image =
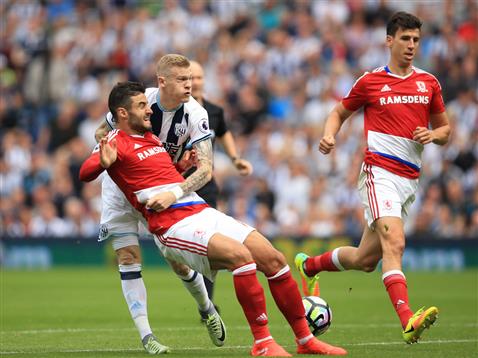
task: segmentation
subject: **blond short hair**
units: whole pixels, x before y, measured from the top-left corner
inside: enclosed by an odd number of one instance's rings
[[[188,58],[182,55],[178,54],[168,54],[161,57],[156,66],[156,72],[157,76],[162,76],[166,77],[166,76],[170,75],[171,68],[176,67],[180,67],[185,68],[190,67],[190,62]]]

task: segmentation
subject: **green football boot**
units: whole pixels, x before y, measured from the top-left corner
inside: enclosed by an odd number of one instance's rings
[[[405,328],[402,333],[404,341],[408,344],[416,343],[420,339],[422,334],[424,330],[434,324],[438,316],[438,309],[433,306],[425,310],[423,307],[416,312],[409,320]]]
[[[304,296],[319,296],[320,294],[318,280],[319,280],[319,276],[317,273],[314,277],[310,277],[305,273],[304,266],[305,261],[310,257],[304,253],[298,253],[295,257],[294,261],[295,265],[299,272],[301,277],[302,285],[302,289]]]

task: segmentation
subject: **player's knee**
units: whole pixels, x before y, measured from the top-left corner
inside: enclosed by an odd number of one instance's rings
[[[402,236],[398,235],[396,236],[392,236],[388,237],[388,235],[383,242],[382,246],[382,250],[385,255],[391,255],[395,257],[400,257],[402,256],[405,249],[405,238]]]
[[[176,274],[180,276],[187,276],[189,273],[190,269],[188,266],[181,263],[179,263],[175,261],[170,261],[169,263],[171,267]]]
[[[287,263],[284,255],[279,251],[273,248],[270,248],[263,254],[259,260],[256,259],[257,266],[259,271],[263,272],[266,276],[274,274],[283,268]]]
[[[244,265],[253,261],[253,258],[251,254],[248,249],[244,246],[240,246],[232,252],[228,253],[228,260],[230,265],[230,269],[233,269]]]
[[[369,262],[365,262],[362,266],[362,271],[368,273],[374,272],[377,266],[378,262],[374,262],[370,261]]]
[[[360,266],[361,271],[368,273],[374,272],[380,260],[380,258],[378,257],[374,257],[370,256],[370,257],[361,258],[358,263],[359,268]]]
[[[392,255],[395,257],[402,257],[405,249],[405,242],[403,239],[403,241],[395,243],[391,248],[390,250]]]
[[[136,263],[141,263],[141,259],[138,253],[134,252],[136,251],[127,247],[116,250],[116,252],[118,264],[125,265],[130,265]]]

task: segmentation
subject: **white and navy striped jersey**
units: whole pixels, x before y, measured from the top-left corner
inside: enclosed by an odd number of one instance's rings
[[[210,138],[212,135],[210,131],[207,111],[191,96],[189,101],[181,105],[177,108],[171,111],[164,110],[160,105],[160,97],[159,88],[147,88],[145,94],[153,112],[150,118],[152,126],[152,132],[159,137],[174,162],[179,160],[186,146],[190,147],[195,143]],[[106,116],[106,122],[111,129],[115,129],[116,127],[112,114],[108,113]]]

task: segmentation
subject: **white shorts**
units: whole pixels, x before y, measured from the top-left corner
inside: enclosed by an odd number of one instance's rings
[[[219,233],[229,237],[241,243],[245,240],[250,233],[255,230],[253,227],[242,223],[229,216],[222,213],[212,208],[206,208],[200,212],[184,219],[171,226],[163,235],[154,235],[155,242],[166,259],[173,260],[182,263],[199,272],[213,281],[217,272],[211,269],[207,255],[208,245],[210,239],[214,234]]]
[[[102,241],[110,238],[132,236],[137,238],[139,235],[139,223],[141,222],[145,223],[144,219],[140,213],[130,204],[123,193],[106,172],[105,174],[104,172],[102,180],[102,209],[100,223],[100,229],[98,241]]]
[[[382,168],[363,163],[358,182],[358,187],[362,202],[365,209],[364,215],[369,227],[373,229],[373,224],[378,218],[390,216],[399,217],[404,220],[408,213],[408,209],[415,199],[415,194],[418,188],[419,179],[410,179],[396,175]]]

